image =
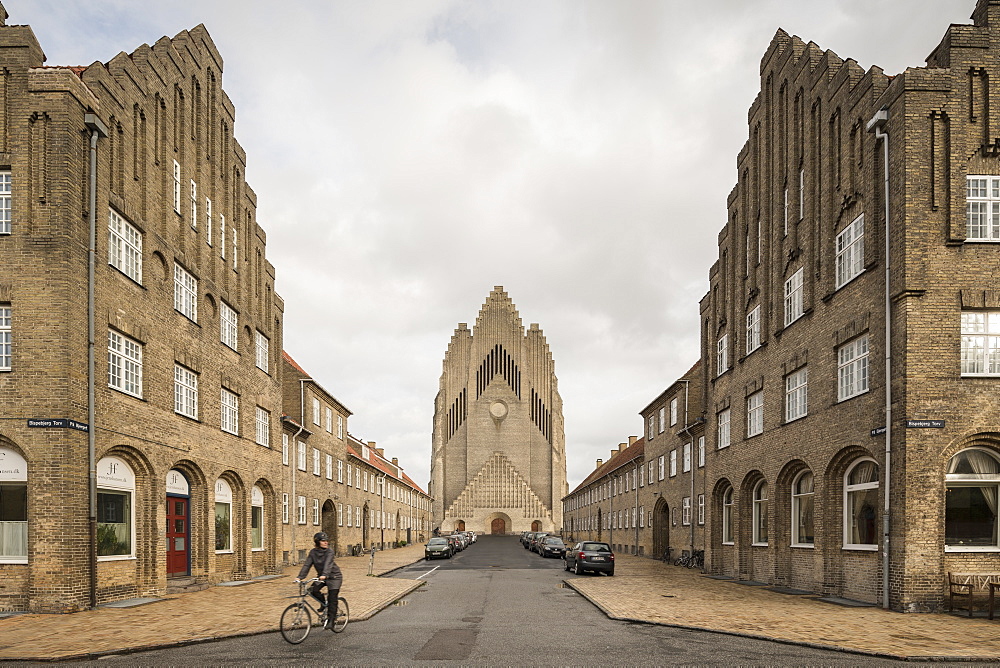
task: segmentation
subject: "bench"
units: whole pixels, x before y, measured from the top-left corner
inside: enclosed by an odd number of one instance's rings
[[[994,612],[994,603],[996,592],[1000,590],[1000,573],[958,573],[948,572],[948,599],[949,611],[954,611],[956,598],[965,599],[965,605],[963,609],[967,610],[969,617],[973,617],[973,602],[978,593],[986,594],[987,602],[988,618],[993,620]]]

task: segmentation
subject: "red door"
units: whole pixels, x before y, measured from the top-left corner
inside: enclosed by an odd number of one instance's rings
[[[188,499],[173,497],[167,497],[166,518],[167,568],[167,577],[185,576],[189,574],[189,542]]]
[[[505,521],[501,518],[497,518],[492,521],[491,526],[491,533],[494,535],[503,535],[506,533],[505,528]]]

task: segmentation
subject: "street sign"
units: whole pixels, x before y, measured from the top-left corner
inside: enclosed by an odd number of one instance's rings
[[[886,428],[887,427],[883,426],[881,427],[875,428],[870,431],[870,434],[872,437],[886,433]]]
[[[27,426],[30,428],[69,428],[85,432],[89,431],[88,425],[71,419],[27,419]]]
[[[945,428],[945,420],[928,419],[930,420],[906,420],[905,428]]]

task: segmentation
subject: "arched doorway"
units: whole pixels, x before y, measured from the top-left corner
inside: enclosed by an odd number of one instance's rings
[[[456,523],[456,531],[465,531],[466,529],[466,524],[464,520],[458,520]]]
[[[541,531],[541,522],[537,520],[536,520],[532,522],[531,527],[531,531],[533,532],[537,532]]]
[[[670,527],[668,503],[661,497],[657,501],[653,511],[652,531],[653,535],[653,557],[661,557],[666,551],[669,546],[669,533]]]
[[[504,519],[499,517],[492,520],[491,525],[491,535],[506,535],[506,528]]]
[[[597,539],[598,541],[602,540],[603,522],[603,514],[602,509],[598,508],[597,515]]]
[[[369,540],[370,536],[369,532],[370,518],[370,511],[367,504],[363,507],[362,526],[362,549],[367,549],[369,546]]]
[[[332,500],[328,499],[324,502],[321,511],[321,529],[330,537],[330,545],[335,552],[339,553],[336,516],[335,506]]]

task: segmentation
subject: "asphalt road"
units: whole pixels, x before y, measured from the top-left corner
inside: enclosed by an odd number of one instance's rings
[[[604,666],[608,665],[875,666],[908,665],[863,656],[711,633],[610,620],[587,600],[563,585],[564,573],[561,559],[544,559],[523,549],[515,537],[484,537],[452,559],[418,563],[392,574],[396,577],[419,578],[428,583],[368,621],[350,624],[342,635],[316,629],[302,645],[289,645],[276,633],[134,654],[104,657],[88,665],[122,664],[133,665],[427,665]]]

